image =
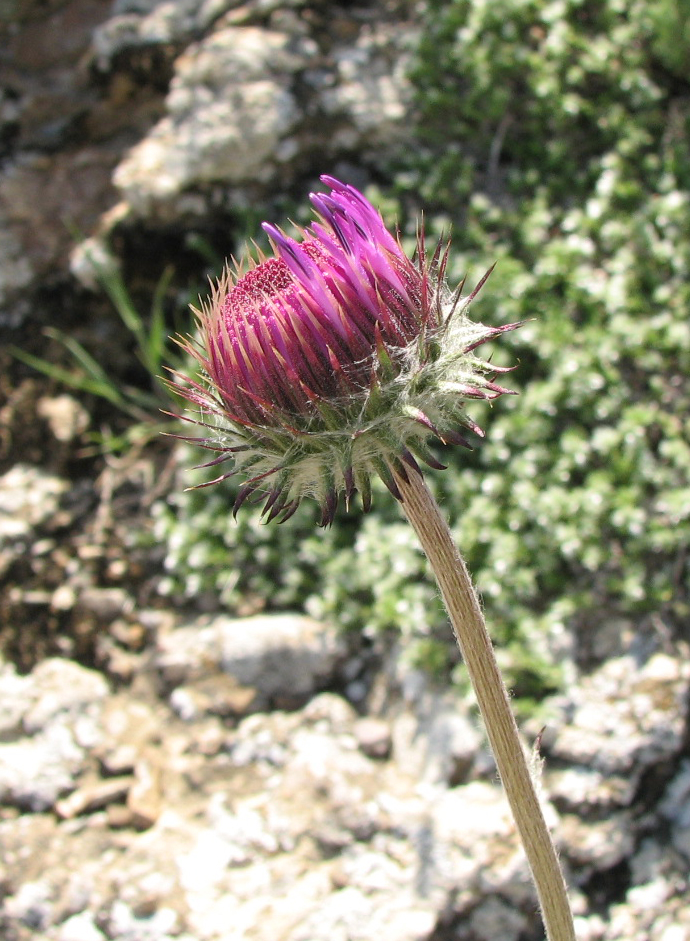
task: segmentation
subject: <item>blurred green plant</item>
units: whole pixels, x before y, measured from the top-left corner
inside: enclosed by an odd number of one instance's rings
[[[654,4],[650,4],[649,15],[652,23],[651,38],[653,52],[664,66],[686,83],[688,79],[688,62],[690,62],[690,0],[658,0]]]
[[[178,348],[170,341],[165,312],[165,301],[174,273],[173,266],[166,267],[155,286],[149,315],[145,317],[139,312],[116,264],[106,264],[89,255],[88,259],[98,284],[110,300],[119,317],[135,341],[135,354],[152,380],[148,389],[122,383],[118,377],[111,373],[77,340],[66,331],[47,327],[43,333],[66,350],[73,364],[72,368],[66,368],[13,345],[9,346],[9,352],[25,364],[75,391],[91,394],[108,402],[133,421],[121,434],[109,431],[91,433],[92,442],[102,451],[123,451],[134,443],[142,443],[150,440],[170,424],[161,422],[161,410],[180,406],[179,399],[172,389],[159,380],[166,367],[183,368],[184,360]]]
[[[690,612],[687,547],[690,537],[690,88],[659,67],[662,48],[668,49],[668,26],[650,4],[572,0],[505,0],[500,4],[435,1],[416,67],[423,157],[405,178],[430,203],[457,220],[455,244],[461,269],[481,258],[499,261],[491,289],[473,308],[479,319],[535,319],[513,339],[522,365],[516,377],[523,394],[487,421],[487,441],[461,475],[440,475],[436,484],[463,509],[458,516],[459,537],[504,645],[526,637],[551,649],[554,659],[568,635],[575,639],[569,656],[584,661],[597,650],[597,634],[607,621],[628,617],[650,629],[679,630]],[[688,35],[680,30],[674,42],[689,56]],[[688,4],[673,5],[687,24]]]

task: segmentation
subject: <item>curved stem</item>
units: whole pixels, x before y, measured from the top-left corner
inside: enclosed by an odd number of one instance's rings
[[[574,927],[565,883],[553,842],[547,827],[510,705],[508,694],[499,669],[477,596],[465,564],[454,543],[448,526],[421,476],[413,471],[408,471],[406,480],[396,473],[396,483],[402,497],[402,508],[417,534],[438,582],[450,618],[454,633],[474,689],[500,775],[533,876],[549,941],[575,941]]]

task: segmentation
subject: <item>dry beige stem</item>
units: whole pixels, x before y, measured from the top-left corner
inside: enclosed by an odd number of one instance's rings
[[[420,475],[410,470],[406,480],[396,474],[396,482],[401,494],[403,510],[418,536],[439,584],[455,635],[472,683],[501,778],[533,876],[549,941],[575,941],[574,927],[565,883],[553,842],[547,827],[510,705],[507,691],[500,672],[478,599],[465,564],[454,543],[448,527],[434,499]]]

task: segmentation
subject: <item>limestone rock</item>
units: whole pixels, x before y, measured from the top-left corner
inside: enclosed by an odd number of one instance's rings
[[[73,789],[76,775],[84,768],[88,752],[99,739],[98,719],[101,704],[108,691],[107,685],[100,674],[63,659],[55,658],[44,661],[36,667],[30,676],[19,680],[14,678],[14,695],[20,694],[21,719],[15,707],[6,713],[5,740],[0,746],[0,802],[38,811],[52,807],[59,798]]]
[[[138,215],[146,214],[155,206],[175,204],[181,193],[193,186],[220,181],[232,184],[268,179],[283,142],[295,127],[300,112],[291,89],[290,76],[307,67],[316,47],[302,41],[294,42],[288,35],[250,27],[227,27],[188,49],[176,64],[176,73],[166,100],[166,114],[141,143],[132,149],[115,173],[115,183]]]
[[[355,728],[355,734],[359,748],[370,758],[379,758],[384,759],[389,757],[392,745],[390,728],[387,722],[371,718],[364,718],[357,722]]]
[[[303,616],[293,615],[274,615],[240,619],[221,616],[180,627],[159,638],[155,664],[164,682],[170,687],[181,686],[216,675],[220,671],[229,675],[244,689],[255,689],[256,695],[251,702],[253,710],[268,704],[287,706],[300,704],[331,679],[344,656],[344,648],[334,629]]]
[[[61,498],[69,488],[67,481],[31,466],[18,463],[0,477],[0,574],[7,570],[10,564],[26,550],[27,543],[36,538],[35,534],[43,526],[49,526],[59,507]]]
[[[444,782],[450,785],[457,784],[467,780],[481,747],[482,739],[475,720],[471,722],[457,699],[427,693],[416,705],[415,709],[406,709],[394,719],[392,736],[394,759],[399,766],[427,781]]]
[[[576,688],[570,701],[562,704],[567,720],[546,727],[542,744],[547,756],[589,770],[579,773],[580,783],[587,779],[588,801],[593,802],[628,804],[633,800],[643,771],[669,759],[679,751],[684,737],[688,706],[687,689],[690,667],[681,659],[675,659],[659,652],[641,665],[630,655],[607,661]],[[603,793],[595,798],[595,780],[599,781]]]
[[[40,417],[46,420],[51,431],[56,440],[63,443],[70,443],[82,433],[88,426],[90,419],[88,414],[76,398],[67,394],[62,394],[55,396],[44,396],[37,402],[37,410]]]
[[[231,0],[174,0],[138,0],[134,2],[127,0],[117,0],[112,6],[111,16],[94,30],[93,43],[98,69],[108,71],[114,66],[117,56],[139,47],[149,47],[182,43],[208,29],[216,17],[232,5]]]
[[[390,26],[363,32],[352,46],[341,47],[334,54],[334,82],[323,91],[323,106],[326,113],[334,116],[347,117],[338,132],[335,143],[344,147],[360,147],[365,140],[368,147],[378,144],[390,146],[392,139],[400,139],[404,133],[404,123],[411,104],[411,91],[406,79],[407,57],[401,53],[404,42],[392,44]],[[392,45],[397,54],[392,55]]]

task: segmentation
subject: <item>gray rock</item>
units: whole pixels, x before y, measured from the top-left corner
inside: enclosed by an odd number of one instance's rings
[[[70,443],[82,433],[88,427],[90,419],[88,413],[75,397],[67,394],[62,394],[55,396],[45,396],[39,399],[37,406],[37,412],[47,423],[51,432],[57,441],[64,443]]]
[[[170,703],[175,712],[185,721],[197,720],[206,715],[217,715],[221,716],[242,715],[250,711],[257,697],[256,690],[251,687],[242,686],[234,678],[225,673],[220,672],[176,688],[171,694]]]
[[[5,900],[5,909],[8,917],[12,920],[18,922],[24,927],[40,931],[48,927],[53,922],[54,906],[53,890],[49,879],[25,882],[17,893]]]
[[[13,81],[11,95],[1,102],[3,120],[22,131],[13,144],[13,157],[0,171],[0,323],[18,325],[31,314],[37,292],[48,284],[69,285],[69,255],[74,275],[93,284],[93,265],[65,237],[61,219],[68,217],[89,242],[86,252],[98,257],[117,228],[145,223],[180,226],[200,218],[212,225],[215,213],[225,225],[229,211],[267,198],[303,177],[318,155],[323,170],[335,170],[356,151],[367,165],[378,168],[408,138],[411,89],[407,76],[410,41],[418,31],[406,5],[316,7],[299,0],[140,0],[98,4],[76,1],[69,6],[69,29],[63,28],[63,4],[52,4],[44,16],[19,18],[8,34],[6,56]],[[124,199],[113,206],[113,181]]]
[[[117,900],[112,907],[108,926],[109,936],[123,941],[171,941],[180,939],[179,920],[177,913],[172,908],[162,907],[150,914],[139,914],[123,901]],[[189,936],[183,935],[181,941],[192,941]]]
[[[11,740],[22,733],[22,723],[27,701],[32,687],[31,677],[18,675],[13,666],[0,661],[0,741]]]
[[[232,677],[240,687],[256,689],[256,696],[250,705],[255,709],[267,704],[299,705],[331,679],[344,655],[344,646],[334,629],[300,615],[276,615],[234,620],[225,616],[201,620],[193,625],[178,628],[160,637],[154,662],[165,683],[171,686],[181,686],[215,675],[220,670]]]
[[[74,719],[83,714],[90,704],[100,704],[107,695],[109,690],[108,685],[101,673],[85,668],[74,662],[63,658],[49,658],[38,664],[30,675],[30,684],[27,689],[29,703],[24,713],[23,726],[27,733],[32,734],[46,729],[56,721],[68,717]]]
[[[393,140],[400,140],[405,134],[405,121],[411,107],[412,89],[405,75],[410,61],[405,53],[406,33],[398,27],[392,30],[389,23],[377,29],[363,31],[353,45],[340,47],[334,52],[332,81],[324,88],[321,97],[322,106],[326,114],[343,119],[332,143],[343,148],[383,145],[389,146]]]
[[[106,588],[86,587],[79,593],[77,601],[79,614],[84,615],[92,615],[96,620],[106,624],[121,615],[130,613],[134,606],[134,599],[122,588]]]
[[[295,127],[300,113],[290,88],[290,76],[305,68],[316,51],[315,45],[303,40],[294,43],[288,35],[250,27],[228,27],[189,47],[176,64],[176,73],[166,100],[166,114],[141,143],[133,148],[116,170],[114,181],[136,214],[145,215],[155,206],[173,205],[185,189],[205,183],[223,181],[227,183],[266,181],[271,175],[281,144]]]
[[[457,784],[468,779],[482,745],[482,738],[476,720],[471,721],[457,698],[427,693],[416,703],[414,708],[407,708],[396,717],[393,724],[393,758],[400,768],[426,781],[436,783]]]
[[[684,760],[681,764],[680,769],[668,786],[659,807],[662,817],[672,825],[672,841],[675,848],[690,862],[690,761]]]
[[[363,721],[350,704],[332,692],[313,696],[300,711],[255,713],[226,728],[202,708],[183,722],[161,702],[143,702],[126,689],[99,702],[99,739],[88,749],[92,769],[70,798],[59,804],[67,819],[33,813],[0,822],[0,875],[9,892],[0,914],[17,934],[34,929],[49,941],[100,941],[99,932],[115,941],[216,941],[227,938],[227,928],[260,941],[330,941],[334,937],[414,941],[430,936],[447,917],[461,941],[532,936],[538,929],[534,891],[505,798],[497,784],[474,780],[451,787],[441,754],[458,752],[456,737],[480,747],[477,726],[460,710],[461,724],[453,723],[453,703],[420,689],[393,720],[393,755],[371,758],[361,747]],[[683,838],[688,772],[683,765],[667,788],[658,810],[666,826],[678,830],[672,847],[651,835],[641,842],[637,815],[596,802],[606,772],[577,765],[571,783],[571,807],[560,821],[547,801],[545,809],[573,873],[571,885],[586,885],[622,861],[630,860],[631,886],[625,902],[611,911],[611,926],[576,893],[579,937],[600,941],[673,937],[672,925],[687,925],[679,875],[687,866]],[[276,649],[299,651],[296,663],[322,635],[320,625],[270,618],[242,621],[218,618],[161,633],[154,662],[166,682],[184,691],[236,663],[264,674],[268,653],[277,661]],[[70,685],[83,691],[51,701],[59,670],[50,665],[15,688],[34,721],[34,736],[19,738],[23,746],[59,729],[68,733],[93,706],[92,678],[74,671]],[[676,672],[664,661],[644,665],[630,682],[647,702],[674,713]],[[94,757],[111,773],[136,766],[136,780],[93,779]],[[103,804],[129,796],[138,780],[140,808]],[[633,762],[648,760],[650,742],[633,750]],[[216,744],[207,749],[202,743],[209,732]],[[580,795],[588,812],[576,812]],[[51,720],[50,700],[59,711]],[[410,713],[415,725],[400,721]]]
[[[76,774],[84,767],[85,753],[76,740],[68,725],[56,722],[46,731],[32,737],[0,745],[0,803],[10,804],[35,811],[45,810],[53,806],[59,797],[68,792],[74,787]]]
[[[379,876],[378,892],[371,888],[359,889],[352,885],[331,896],[315,911],[308,913],[306,918],[287,935],[288,941],[329,941],[334,938],[346,938],[358,941],[369,941],[370,937],[382,941],[420,941],[430,935],[435,926],[436,918],[432,905],[420,899],[415,902],[391,878],[391,873],[384,872],[376,873],[369,871],[370,876]]]
[[[528,922],[526,917],[511,906],[506,905],[500,898],[489,898],[478,905],[469,919],[472,936],[481,941],[495,941],[499,938],[503,941],[516,941],[523,936],[528,928]]]
[[[112,6],[112,15],[93,33],[93,46],[98,67],[105,72],[110,69],[116,56],[137,47],[176,44],[182,43],[207,30],[214,20],[226,10],[237,4],[237,0],[172,0],[118,0]]]
[[[636,886],[627,892],[624,904],[613,905],[605,931],[601,937],[606,941],[618,941],[623,938],[630,941],[684,941],[690,937],[690,908],[683,892],[679,894],[673,882],[661,876],[657,876],[654,880],[646,884]]]
[[[430,934],[448,898],[461,891],[469,904],[476,905],[486,863],[499,851],[502,862],[490,889],[506,895],[507,924],[529,923],[529,915],[520,915],[510,906],[535,907],[505,802],[497,786],[481,785],[458,788],[452,801],[445,789],[426,784],[422,793],[415,793],[415,780],[393,765],[371,760],[360,752],[353,732],[357,720],[350,706],[326,693],[311,702],[302,713],[249,716],[240,723],[233,738],[231,757],[238,760],[243,780],[263,767],[264,786],[240,786],[229,795],[219,791],[207,807],[210,830],[201,833],[179,863],[184,894],[190,907],[188,925],[196,938],[220,937],[231,912],[237,935],[260,931],[260,937],[312,941],[342,936],[360,939],[420,939]],[[517,874],[518,888],[509,888]],[[290,885],[288,899],[282,887]]]
[[[84,766],[88,752],[99,740],[98,716],[101,704],[108,691],[107,683],[100,674],[63,659],[53,658],[41,662],[29,676],[19,679],[8,672],[9,688],[17,698],[14,706],[3,711],[5,740],[0,746],[0,801],[37,811],[52,807],[60,797],[74,788],[76,776]],[[21,709],[21,720],[18,714],[17,703]]]
[[[612,801],[618,792],[621,805],[631,802],[643,771],[675,756],[682,746],[688,708],[687,695],[690,665],[660,652],[641,665],[630,655],[605,662],[596,672],[584,678],[564,705],[563,718],[547,726],[543,739],[543,746],[548,756],[598,772],[604,791],[603,802]],[[595,777],[590,776],[589,801],[596,800],[592,786]]]
[[[160,740],[161,731],[165,724],[167,716],[164,710],[125,694],[116,694],[105,701],[100,717],[101,739],[94,749],[93,754],[98,760],[109,775],[122,775],[132,772],[141,756],[147,751],[153,742]]]
[[[587,822],[574,815],[566,815],[561,818],[557,832],[560,843],[565,847],[568,861],[578,872],[577,881],[582,884],[597,871],[608,871],[622,861],[630,858],[634,849],[634,829],[629,813],[617,813],[604,820],[591,822]]]
[[[3,140],[9,130],[13,139],[11,158],[0,167],[0,325],[18,326],[35,311],[36,293],[66,278],[65,265],[69,244],[62,221],[69,216],[75,231],[90,231],[99,215],[108,209],[112,201],[110,177],[118,148],[112,144],[117,132],[103,110],[104,99],[89,82],[85,65],[89,56],[89,46],[94,26],[108,14],[107,5],[74,0],[70,3],[49,4],[37,17],[31,2],[2,4],[3,88],[0,105]],[[75,121],[96,119],[91,133],[74,138]],[[127,110],[128,121],[137,125],[136,108]]]
[[[18,463],[0,477],[0,575],[18,558],[26,551],[27,544],[41,527],[48,526],[57,512],[61,498],[69,488],[68,482],[33,466]]]
[[[634,793],[635,781],[626,776],[605,774],[590,768],[578,766],[554,771],[548,769],[547,776],[549,793],[559,808],[564,811],[576,812],[581,815],[598,817],[614,808],[629,805]]]
[[[389,757],[392,745],[391,731],[388,723],[380,719],[368,718],[363,718],[355,725],[355,734],[359,748],[370,758],[384,759]]]
[[[94,917],[92,913],[86,911],[75,915],[69,918],[60,925],[57,930],[55,936],[56,941],[106,941],[106,936],[96,925]]]
[[[59,926],[55,935],[56,941],[106,941],[106,935],[99,929],[91,912],[85,911],[70,917]]]
[[[6,213],[0,208],[0,327],[17,327],[21,322],[25,313],[24,305],[16,302],[32,283],[36,273],[17,233],[11,229],[11,220]]]

